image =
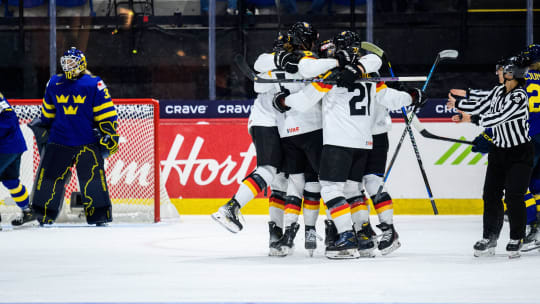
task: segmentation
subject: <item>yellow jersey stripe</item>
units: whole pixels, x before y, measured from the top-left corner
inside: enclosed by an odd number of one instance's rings
[[[117,116],[117,112],[114,110],[109,112],[108,112],[94,117],[94,121],[100,121],[110,117]]]
[[[9,191],[11,194],[15,194],[21,191],[23,186],[21,186],[23,185],[19,183],[19,186],[13,189],[9,189]]]
[[[54,103],[53,105],[49,104],[45,101],[45,100],[44,98],[42,103],[43,107],[44,107],[49,110],[54,110],[56,109]]]
[[[107,102],[101,105],[93,107],[93,112],[98,112],[106,108],[112,107],[110,108],[114,107],[114,105],[112,101],[111,102]]]
[[[46,109],[42,107],[41,110],[42,110],[42,114],[47,118],[55,118],[55,113],[50,113],[45,110]]]

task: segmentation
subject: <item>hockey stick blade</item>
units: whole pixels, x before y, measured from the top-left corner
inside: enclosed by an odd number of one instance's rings
[[[459,55],[459,53],[457,50],[449,49],[448,50],[444,50],[440,52],[439,53],[439,57],[441,60],[452,59],[457,59]]]
[[[384,50],[381,49],[381,48],[374,44],[366,41],[362,41],[364,42],[361,42],[361,48],[374,54],[382,58],[386,57],[385,56]]]
[[[436,135],[430,132],[424,127],[416,116],[414,116],[411,123],[412,123],[413,127],[424,137],[432,139],[446,141],[460,143],[471,145],[473,145],[474,144],[470,141],[445,137]]]

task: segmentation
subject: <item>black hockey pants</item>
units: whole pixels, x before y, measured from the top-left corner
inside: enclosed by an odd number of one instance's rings
[[[498,237],[502,228],[504,216],[504,209],[502,201],[503,195],[507,207],[510,226],[510,239],[521,239],[525,236],[526,216],[526,210],[524,202],[524,196],[528,186],[533,164],[534,148],[531,142],[508,148],[493,147],[490,151],[488,157],[488,165],[485,178],[483,198],[484,202],[483,225],[483,238],[489,238]]]

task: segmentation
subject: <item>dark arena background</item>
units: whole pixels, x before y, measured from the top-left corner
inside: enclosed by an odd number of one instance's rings
[[[71,46],[85,53],[89,71],[103,80],[118,113],[119,151],[105,160],[104,173],[112,203],[113,222],[105,227],[88,226],[78,193],[82,192],[75,168],[65,188],[63,206],[56,223],[41,228],[36,221],[20,226],[10,224],[22,213],[7,188],[0,184],[0,303],[87,303],[310,304],[343,303],[384,304],[540,304],[540,232],[534,248],[511,260],[504,248],[509,240],[509,224],[504,222],[496,253],[488,257],[473,257],[473,244],[482,238],[483,188],[489,156],[473,149],[472,142],[484,129],[470,123],[455,124],[450,118],[458,112],[446,106],[450,88],[490,90],[498,84],[496,65],[499,60],[519,53],[532,43],[540,44],[540,0],[90,0],[0,0],[0,92],[15,110],[28,150],[21,155],[20,182],[27,187],[32,202],[41,159],[29,123],[42,114],[44,93],[51,76],[62,73],[60,58]],[[256,97],[254,82],[243,74],[234,59],[241,54],[251,69],[260,54],[271,52],[275,39],[298,21],[309,22],[318,32],[320,42],[348,29],[383,49],[386,55],[379,76],[391,77],[388,60],[396,76],[430,76],[426,104],[417,112],[410,133],[415,140],[412,145],[401,110],[389,111],[393,127],[388,133],[387,182],[392,198],[388,200],[401,247],[388,255],[376,249],[372,256],[340,260],[326,258],[326,208],[321,200],[316,225],[316,249],[306,249],[305,215],[299,211],[300,225],[293,252],[284,257],[269,256],[269,215],[277,203],[269,188],[255,190],[247,177],[257,166],[256,148],[247,127]],[[254,199],[241,210],[242,231],[232,234],[210,218],[243,187],[251,189]],[[443,50],[456,50],[459,55],[455,60],[442,60],[430,75],[436,56]],[[391,89],[422,88],[424,82],[385,82]],[[537,107],[540,85],[529,90],[529,102]],[[378,208],[368,209],[373,227],[379,223]],[[527,234],[537,228],[538,221],[528,225]],[[382,239],[383,231],[377,228],[373,239]],[[84,96],[73,96],[76,103],[84,103]],[[525,206],[536,204],[531,193]],[[6,130],[0,121],[0,136]],[[70,100],[62,95],[56,100]]]

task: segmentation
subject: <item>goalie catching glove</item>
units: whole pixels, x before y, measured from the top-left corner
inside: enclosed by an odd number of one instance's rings
[[[104,121],[99,123],[98,128],[99,126],[99,138],[100,136],[99,142],[102,152],[103,158],[107,158],[108,156],[112,155],[118,151],[119,145],[118,147],[119,136],[117,132],[118,122]]]
[[[283,113],[291,109],[291,108],[286,105],[285,104],[285,98],[290,95],[290,91],[287,89],[283,88],[283,91],[281,91],[275,94],[272,103],[273,106],[278,112]]]

